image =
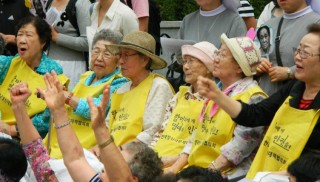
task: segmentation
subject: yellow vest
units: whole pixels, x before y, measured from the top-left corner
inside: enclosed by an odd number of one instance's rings
[[[32,94],[31,95],[26,102],[26,107],[28,115],[32,116],[41,112],[45,109],[46,105],[45,101],[36,97],[36,88],[46,88],[43,76],[37,73],[28,66],[25,61],[18,56],[13,59],[10,65],[9,69],[3,82],[0,86],[0,108],[2,115],[2,120],[8,124],[12,125],[16,124],[15,118],[11,107],[12,105],[10,95],[10,88],[15,85],[21,82],[27,82],[30,90]],[[59,79],[62,84],[68,83],[68,78],[64,75],[58,75]]]
[[[257,172],[262,171],[279,171],[286,170],[289,164],[299,157],[305,146],[318,120],[320,114],[320,110],[313,109],[307,110],[301,110],[294,108],[289,105],[289,101],[290,97],[288,97],[276,113],[272,122],[260,146],[257,154],[250,168],[246,178],[253,179]]]
[[[179,155],[186,144],[187,144],[190,137],[193,132],[197,127],[201,110],[204,103],[204,101],[193,100],[193,99],[186,100],[185,95],[189,87],[185,86],[180,86],[179,91],[178,102],[171,115],[168,123],[164,131],[159,139],[155,145],[154,149],[160,157],[165,156],[175,156]]]
[[[66,106],[68,111],[68,115],[71,122],[71,125],[80,143],[83,148],[89,149],[95,146],[96,142],[94,133],[91,127],[91,120],[81,117],[73,113],[73,108],[67,105]],[[102,94],[105,85],[110,85],[115,78],[119,77],[119,75],[115,75],[106,82],[95,86],[88,86],[84,84],[85,80],[94,72],[89,71],[83,74],[82,74],[78,84],[75,87],[73,91],[75,97],[82,98],[86,98],[90,96],[97,98]],[[50,156],[57,159],[62,158],[62,155],[58,144],[56,130],[54,127],[51,127],[50,145],[50,149],[47,151],[50,151]],[[45,147],[47,146],[48,134],[44,140]]]
[[[192,144],[192,148],[188,160],[189,166],[194,165],[203,167],[207,168],[211,162],[215,160],[221,153],[220,148],[231,140],[236,125],[233,121],[231,117],[223,110],[220,107],[212,119],[209,116],[213,102],[209,102],[205,113],[203,122],[199,124]],[[250,98],[254,95],[259,94],[264,94],[260,87],[256,86],[232,97],[233,100],[240,100],[244,102],[248,102]]]
[[[132,89],[124,93],[119,94],[115,93],[112,96],[112,102],[110,110],[110,114],[109,127],[111,134],[113,135],[115,144],[119,146],[129,142],[135,139],[138,134],[143,131],[143,117],[147,99],[151,88],[152,83],[154,78],[160,76],[156,74],[150,74],[146,79],[142,81],[139,85]]]

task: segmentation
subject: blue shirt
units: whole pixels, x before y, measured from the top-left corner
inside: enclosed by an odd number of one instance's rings
[[[89,106],[87,102],[86,98],[79,98],[79,101],[77,107],[74,112],[74,114],[85,118],[90,119],[90,111]],[[84,84],[87,86],[96,86],[102,84],[106,82],[115,75],[118,74],[120,74],[120,69],[116,69],[115,71],[110,74],[105,76],[99,80],[92,84],[91,84],[96,75],[93,73],[85,80]],[[116,78],[111,82],[110,87],[110,95],[115,92],[118,88],[128,81],[125,77],[120,77],[122,78]],[[95,106],[98,106],[100,104],[103,94],[102,92],[97,98],[93,98],[93,103],[94,101]],[[108,113],[110,108],[111,98],[112,97],[110,97],[108,105],[106,109],[106,113]]]
[[[57,62],[50,58],[44,53],[43,52],[40,62],[39,66],[35,68],[35,72],[41,75],[45,75],[47,73],[52,71],[54,69],[58,76],[59,75],[63,73],[63,69],[62,68]],[[47,134],[49,126],[50,117],[50,113],[49,112],[48,114],[47,109],[43,112],[39,113],[35,115],[31,118],[34,126],[35,126],[41,136],[43,137]],[[18,56],[18,54],[15,56],[0,56],[0,85],[2,84],[5,79],[13,59],[14,58]]]

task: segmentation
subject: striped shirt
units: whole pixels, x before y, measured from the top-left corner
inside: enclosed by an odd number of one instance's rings
[[[242,6],[238,8],[239,16],[243,18],[244,17],[254,17],[254,10],[250,3],[248,2],[250,1],[244,0],[240,0],[241,5]]]

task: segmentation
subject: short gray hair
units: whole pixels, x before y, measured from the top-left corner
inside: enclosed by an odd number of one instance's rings
[[[97,42],[102,40],[103,41],[108,41],[112,43],[113,44],[118,44],[122,41],[123,37],[123,36],[120,32],[108,29],[103,29],[101,30],[95,34],[92,43],[92,47],[94,47],[94,46]]]
[[[157,153],[155,152],[145,144],[140,142],[132,142],[126,145],[125,146],[125,150],[130,153],[132,157],[128,163],[128,165],[133,175],[139,179],[139,182],[149,182],[156,178],[158,176],[162,174],[163,172],[162,170],[163,164]]]

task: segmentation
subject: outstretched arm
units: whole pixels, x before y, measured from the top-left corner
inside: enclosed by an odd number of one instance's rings
[[[237,117],[239,114],[241,110],[241,106],[240,102],[234,100],[229,97],[222,92],[213,81],[207,78],[200,76],[199,75],[197,83],[199,85],[198,88],[200,94],[212,100],[216,103],[227,113],[233,118]]]
[[[88,182],[96,173],[93,168],[89,165],[84,156],[83,150],[77,138],[72,129],[68,116],[67,111],[64,106],[65,98],[63,94],[63,87],[60,83],[57,76],[54,71],[50,74],[47,73],[44,77],[47,88],[46,90],[39,90],[44,97],[48,107],[51,111],[54,121],[54,126],[56,130],[58,141],[58,143],[62,153],[64,162],[70,174],[74,181],[84,182]],[[84,172],[78,172],[80,168]]]
[[[115,182],[120,181],[132,181],[133,179],[131,172],[128,166],[120,152],[117,146],[113,143],[113,139],[108,130],[106,126],[105,119],[106,116],[105,111],[109,101],[110,89],[108,85],[104,88],[102,99],[100,103],[96,108],[91,97],[87,99],[90,109],[92,123],[92,127],[94,131],[95,135],[100,151],[100,159],[104,165],[110,180]]]

